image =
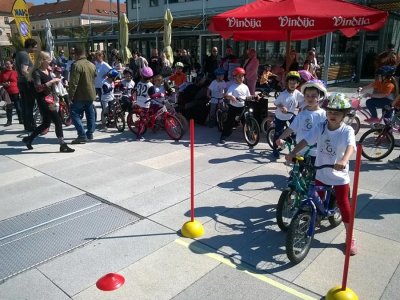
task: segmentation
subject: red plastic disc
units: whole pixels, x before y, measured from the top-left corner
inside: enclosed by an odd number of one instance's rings
[[[124,284],[125,280],[123,276],[116,273],[108,273],[99,279],[96,283],[97,288],[104,291],[110,291],[115,290],[119,288]]]

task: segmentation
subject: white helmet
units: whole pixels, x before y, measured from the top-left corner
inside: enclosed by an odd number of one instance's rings
[[[333,110],[340,111],[344,110],[346,111],[351,109],[351,101],[345,94],[341,93],[333,93],[328,96],[328,103],[326,107],[327,110]]]
[[[327,90],[324,83],[320,80],[311,80],[309,81],[308,81],[301,86],[301,91],[304,95],[304,90],[307,88],[311,87],[315,88],[320,91],[320,96],[324,98],[325,97],[327,96]]]

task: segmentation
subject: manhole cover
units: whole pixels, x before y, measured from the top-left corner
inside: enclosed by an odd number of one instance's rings
[[[1,281],[77,247],[90,242],[99,237],[103,236],[127,225],[140,220],[140,216],[128,212],[103,202],[87,194],[83,194],[46,207],[17,216],[0,222],[0,281]]]

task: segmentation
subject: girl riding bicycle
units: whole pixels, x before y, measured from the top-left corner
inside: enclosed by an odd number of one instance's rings
[[[347,234],[350,218],[350,204],[348,196],[350,188],[349,165],[348,163],[351,156],[355,151],[356,147],[354,129],[343,122],[344,118],[351,108],[350,99],[342,93],[334,93],[328,97],[328,104],[326,108],[327,116],[327,121],[317,124],[292,151],[291,153],[286,156],[286,161],[292,161],[296,154],[307,145],[313,145],[317,142],[317,152],[315,166],[320,166],[329,164],[334,165],[334,169],[318,169],[316,173],[316,185],[328,185],[333,186],[335,192],[337,204],[340,210]],[[351,255],[357,254],[357,248],[355,240],[352,238],[350,250]]]

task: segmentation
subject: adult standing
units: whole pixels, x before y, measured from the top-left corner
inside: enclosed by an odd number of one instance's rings
[[[35,101],[35,93],[32,81],[28,79],[32,70],[33,66],[33,62],[30,58],[29,54],[37,50],[37,41],[33,39],[29,38],[25,39],[24,48],[16,54],[15,60],[16,64],[15,63],[16,70],[18,74],[18,81],[17,83],[21,98],[21,104],[24,127],[25,131],[29,132],[33,132],[35,125],[33,116],[33,112]]]
[[[245,71],[245,83],[248,87],[251,95],[255,95],[255,91],[256,85],[258,79],[258,75],[259,61],[257,57],[256,52],[254,48],[250,48],[249,50],[248,48],[247,54],[248,58],[245,60],[243,68]]]
[[[155,76],[161,73],[162,69],[162,61],[158,53],[158,49],[152,49],[152,53],[150,58],[149,61],[148,65],[153,71],[153,75]]]
[[[52,60],[50,54],[46,52],[39,52],[35,60],[35,66],[30,75],[32,78],[37,97],[37,102],[42,118],[42,122],[40,126],[36,127],[32,133],[28,137],[24,137],[22,141],[25,143],[28,150],[33,150],[32,144],[33,140],[42,132],[49,127],[52,121],[55,125],[55,132],[60,145],[60,152],[74,152],[75,150],[68,147],[68,146],[64,141],[62,125],[62,121],[57,111],[57,108],[54,97],[54,86],[60,82],[60,78],[52,78],[49,67]]]
[[[183,72],[187,74],[189,74],[192,69],[192,59],[190,55],[186,49],[182,49],[181,53],[180,62],[182,62],[184,66],[183,68]]]
[[[225,53],[225,57],[221,59],[221,67],[224,69],[225,73],[225,81],[229,81],[235,78],[232,74],[235,69],[240,66],[239,60],[238,59],[233,53],[233,49],[231,46],[227,46],[226,49]]]
[[[211,51],[211,54],[206,58],[204,68],[204,72],[207,76],[209,79],[214,80],[216,77],[214,72],[218,69],[221,63],[221,57],[218,53],[218,49],[217,47],[213,47]]]
[[[19,91],[17,83],[18,81],[18,73],[13,68],[13,64],[12,59],[5,59],[5,68],[0,74],[0,82],[3,86],[8,94],[12,103],[8,104],[6,107],[7,122],[4,126],[10,126],[12,123],[12,116],[13,106],[15,106],[18,117],[19,123],[23,125],[23,121],[20,100],[19,95]]]
[[[89,61],[87,59],[85,55],[85,49],[80,46],[76,48],[77,61],[73,65],[71,71],[71,78],[69,84],[69,98],[72,102],[71,111],[71,115],[73,123],[77,131],[78,137],[71,142],[74,144],[80,144],[93,139],[93,133],[95,129],[95,119],[93,102],[96,98],[96,89],[94,83],[96,76],[96,67]],[[84,111],[87,119],[87,131],[84,130],[80,117]]]
[[[135,50],[133,51],[132,52],[132,57],[130,60],[129,65],[129,69],[131,69],[133,74],[133,79],[137,84],[140,80],[140,72],[143,68],[148,66],[148,61],[143,57],[142,57],[140,52],[136,50]]]
[[[101,99],[102,93],[102,83],[108,71],[112,69],[110,65],[106,62],[104,60],[104,54],[101,50],[96,52],[96,57],[95,66],[96,72],[95,83],[96,93],[100,102]]]

